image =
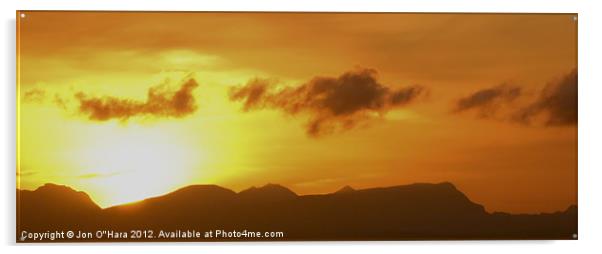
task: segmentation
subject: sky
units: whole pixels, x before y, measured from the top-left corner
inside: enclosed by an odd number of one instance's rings
[[[34,189],[45,183],[63,184],[88,193],[100,206],[107,207],[159,195],[193,184],[216,184],[237,191],[270,183],[282,184],[299,194],[329,193],[348,185],[356,189],[426,182],[451,182],[474,202],[484,205],[487,211],[530,213],[560,211],[577,202],[577,24],[572,14],[417,14],[269,13],[57,12],[27,11],[18,20],[18,188]]]

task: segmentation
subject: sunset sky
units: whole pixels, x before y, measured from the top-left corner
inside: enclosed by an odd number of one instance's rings
[[[473,201],[492,211],[536,213],[558,211],[577,203],[577,25],[573,15],[497,14],[362,14],[316,13],[202,13],[50,12],[27,11],[18,20],[19,144],[17,178],[19,188],[34,189],[47,182],[67,185],[89,194],[102,208],[163,194],[190,184],[216,184],[236,191],[269,183],[279,183],[300,194],[329,193],[349,184],[356,189],[424,182],[452,182]]]

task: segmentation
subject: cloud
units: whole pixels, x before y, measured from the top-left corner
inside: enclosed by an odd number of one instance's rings
[[[230,92],[230,100],[235,101],[243,101],[243,111],[248,111],[267,108],[280,110],[290,115],[307,114],[310,119],[305,129],[308,135],[315,137],[337,131],[351,129],[361,122],[369,120],[377,116],[382,116],[395,107],[400,107],[410,103],[426,91],[423,86],[413,86],[394,90],[379,83],[376,76],[377,72],[373,69],[359,69],[344,73],[338,77],[316,77],[298,87],[286,87],[276,90],[276,82],[264,79],[252,79],[245,86],[232,88]]]
[[[479,112],[478,116],[485,118],[493,118],[502,119],[527,125],[560,126],[577,124],[577,88],[578,84],[577,71],[573,70],[559,81],[549,83],[537,95],[535,99],[529,98],[527,94],[523,93],[523,89],[516,86],[502,85],[477,91],[468,96],[457,101],[453,113],[471,110],[475,110]],[[527,100],[531,101],[522,105],[511,105],[516,99]],[[499,113],[502,108],[506,110],[506,116]]]
[[[22,97],[22,101],[25,103],[45,103],[50,96],[49,92],[44,89],[38,88],[33,88],[24,92]],[[68,99],[64,98],[59,94],[55,92],[52,102],[53,103],[63,109],[67,108]]]
[[[468,96],[457,101],[454,112],[460,112],[474,109],[479,111],[479,117],[486,118],[494,116],[498,109],[505,104],[512,102],[520,96],[522,92],[522,88],[506,84],[502,84],[497,86],[480,90],[475,92]]]
[[[46,91],[42,89],[37,88],[33,88],[26,91],[23,95],[23,97],[22,97],[24,102],[43,102],[45,99],[46,95]]]
[[[146,115],[158,117],[174,117],[178,118],[186,116],[196,111],[197,107],[192,91],[198,86],[196,81],[191,78],[182,83],[181,87],[176,91],[165,90],[165,86],[156,86],[149,89],[147,94],[147,98],[145,102],[107,96],[101,97],[90,97],[82,92],[77,93],[75,97],[79,102],[79,113],[86,115],[90,120],[101,121],[105,121],[113,119],[118,119],[125,121],[132,117]]]
[[[17,177],[21,177],[30,176],[38,174],[38,171],[25,171],[27,172],[20,171],[22,172],[17,171]]]
[[[536,101],[517,112],[514,119],[523,123],[531,123],[535,117],[536,118],[542,114],[546,115],[545,125],[550,126],[577,125],[578,115],[578,80],[577,71],[573,70],[556,83],[550,83],[545,87]]]
[[[244,111],[249,111],[252,109],[265,106],[267,101],[265,96],[268,89],[271,84],[270,80],[264,79],[255,79],[248,82],[245,86],[238,88],[232,88],[230,91],[230,99],[234,101],[244,100],[244,105],[243,107]]]
[[[63,98],[61,95],[57,94],[55,94],[53,101],[53,103],[62,109],[65,110],[67,109],[68,99]]]
[[[120,174],[116,172],[111,172],[113,173],[89,173],[78,175],[77,178],[84,179],[92,179],[109,177],[114,176]]]

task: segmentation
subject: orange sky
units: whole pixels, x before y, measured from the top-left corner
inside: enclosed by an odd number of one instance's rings
[[[377,14],[293,13],[203,13],[49,12],[25,11],[26,18],[19,18],[19,186],[29,190],[47,182],[65,184],[88,193],[104,207],[168,192],[186,185],[211,183],[238,190],[270,182],[284,185],[301,194],[333,192],[345,185],[362,188],[422,182],[451,181],[472,200],[485,206],[488,211],[533,212],[562,210],[577,202],[577,144],[576,101],[566,97],[576,86],[577,26],[572,15],[498,14]],[[392,100],[406,94],[407,101]],[[232,95],[241,90],[239,98]]]

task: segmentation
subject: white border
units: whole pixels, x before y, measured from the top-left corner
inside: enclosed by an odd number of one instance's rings
[[[337,250],[352,253],[382,252],[387,253],[430,253],[434,252],[483,253],[535,252],[552,253],[597,252],[600,248],[595,240],[602,239],[599,228],[602,214],[600,202],[602,194],[600,148],[602,126],[598,109],[602,109],[600,97],[602,81],[599,76],[602,56],[600,51],[602,15],[600,5],[596,1],[510,0],[485,1],[481,0],[425,0],[409,1],[375,0],[261,0],[257,1],[233,0],[206,2],[191,0],[140,1],[108,0],[99,1],[49,0],[15,0],[1,2],[2,22],[2,59],[0,71],[4,80],[2,87],[2,109],[0,113],[2,135],[1,158],[3,167],[0,210],[2,222],[0,237],[2,253],[23,252],[50,253],[94,253],[143,251],[149,253],[213,251],[223,253],[236,251],[248,253],[302,253]],[[579,14],[579,201],[579,241],[474,241],[440,242],[356,242],[222,243],[152,244],[106,244],[86,245],[80,244],[14,245],[15,173],[15,10],[130,10],[213,11],[350,11],[373,12],[504,12],[540,13],[555,12]]]

